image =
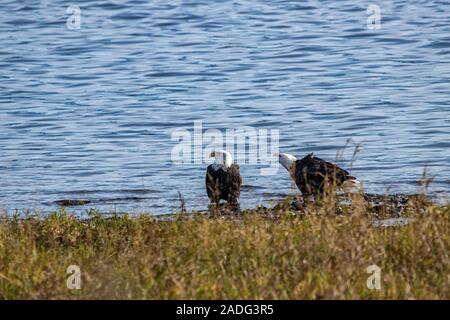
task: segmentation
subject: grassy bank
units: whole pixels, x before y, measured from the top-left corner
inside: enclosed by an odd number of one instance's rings
[[[256,299],[354,299],[405,298],[450,299],[449,277],[450,259],[450,206],[435,206],[423,203],[409,206],[404,214],[415,220],[409,225],[384,228],[373,228],[374,213],[356,202],[344,210],[338,207],[310,207],[295,211],[288,206],[278,206],[276,210],[258,209],[245,211],[238,216],[213,217],[202,215],[182,216],[166,221],[146,216],[135,217],[119,216],[108,218],[96,215],[82,222],[69,214],[56,213],[44,218],[5,218],[0,221],[0,299],[75,299],[131,298],[144,299],[191,299],[195,298]],[[81,290],[69,290],[65,284],[69,275],[65,272],[69,265],[78,265],[81,270]],[[381,290],[368,290],[366,283],[369,275],[366,270],[372,263],[381,267]]]

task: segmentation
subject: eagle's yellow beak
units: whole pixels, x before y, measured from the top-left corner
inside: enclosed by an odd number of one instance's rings
[[[209,155],[209,157],[215,157],[215,151],[212,151]]]

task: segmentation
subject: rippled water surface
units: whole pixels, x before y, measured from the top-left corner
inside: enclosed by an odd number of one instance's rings
[[[202,120],[204,129],[217,128],[222,130],[247,126],[280,130],[280,146],[282,150],[301,156],[311,152],[332,161],[349,138],[362,146],[352,170],[371,192],[416,192],[416,183],[425,164],[434,180],[431,191],[438,194],[449,191],[450,181],[450,2],[443,1],[376,1],[381,9],[381,30],[369,30],[366,25],[368,1],[176,1],[101,1],[73,0],[81,9],[81,30],[71,30],[66,27],[67,2],[55,0],[17,1],[2,0],[0,8],[0,210],[31,208],[47,211],[56,207],[54,200],[87,198],[93,202],[77,209],[95,207],[107,211],[121,211],[171,213],[178,207],[178,191],[184,196],[188,210],[204,208],[209,203],[204,189],[205,164],[173,165],[170,153],[176,142],[170,138],[175,129],[192,129],[194,120]],[[283,168],[274,176],[261,176],[258,165],[240,165],[245,184],[240,205],[248,207],[296,192]],[[347,167],[352,154],[351,145],[340,164]]]

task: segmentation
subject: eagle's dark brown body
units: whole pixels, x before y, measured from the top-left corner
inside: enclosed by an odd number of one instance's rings
[[[240,173],[239,166],[235,164],[233,164],[228,168],[222,165],[212,164],[207,167],[206,180],[206,187],[208,196],[212,203],[218,203],[222,199],[229,203],[236,204],[239,199],[242,180]]]
[[[294,179],[297,186],[304,196],[313,195],[318,195],[323,194],[326,188],[340,187],[347,181],[354,181],[357,179],[350,175],[349,172],[343,169],[339,168],[336,164],[330,163],[312,154],[309,154],[302,159],[295,162],[294,175]]]

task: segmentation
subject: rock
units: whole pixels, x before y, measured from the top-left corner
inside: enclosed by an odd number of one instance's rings
[[[55,200],[55,204],[65,207],[66,206],[79,206],[88,204],[92,201],[84,199],[83,199],[65,199],[56,201]]]

